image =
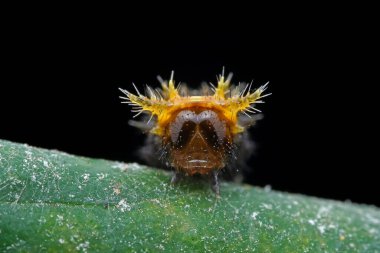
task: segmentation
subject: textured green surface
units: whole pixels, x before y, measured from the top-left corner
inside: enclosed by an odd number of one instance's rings
[[[373,207],[325,200],[299,195],[283,193],[247,186],[225,183],[221,187],[221,199],[217,200],[206,182],[194,180],[188,180],[175,187],[169,185],[170,174],[163,171],[150,169],[136,164],[128,164],[78,157],[55,151],[50,151],[0,140],[0,252],[68,252],[72,251],[91,252],[247,252],[380,252],[380,209]]]

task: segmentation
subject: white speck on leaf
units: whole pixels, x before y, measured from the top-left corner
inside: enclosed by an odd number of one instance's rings
[[[61,178],[60,174],[56,173],[54,173],[53,176],[54,177],[60,180]]]
[[[76,242],[76,241],[79,237],[79,235],[75,234],[71,236],[70,237],[70,241],[74,243]]]
[[[157,199],[152,199],[152,203],[153,202],[157,204],[161,204],[159,200]]]
[[[76,248],[77,251],[82,250],[82,252],[87,252],[87,250],[89,247],[89,242],[87,241],[83,243],[80,243]]]
[[[101,180],[105,178],[107,175],[108,174],[101,173],[97,173],[97,180]]]
[[[82,177],[85,183],[86,182],[89,180],[90,174],[86,173],[82,175]]]
[[[324,234],[326,227],[324,225],[320,225],[317,227],[321,234]]]
[[[165,250],[165,247],[161,244],[160,244],[156,247],[161,250]]]
[[[311,219],[309,219],[308,222],[309,224],[314,225],[315,225],[316,221]]]
[[[61,238],[59,240],[60,245],[61,244],[65,243],[65,240]]]
[[[260,205],[266,209],[271,210],[272,209],[272,205],[271,204],[263,203]]]
[[[337,227],[333,224],[329,224],[328,228],[331,229],[335,229]]]
[[[41,224],[42,224],[46,223],[46,219],[43,217],[42,217],[37,221]]]
[[[61,215],[57,215],[57,216],[56,220],[59,225],[63,225],[63,221],[64,217]]]
[[[129,211],[131,210],[131,206],[127,203],[126,199],[121,199],[123,200],[120,200],[118,204],[117,203],[117,207],[121,210],[121,212]]]
[[[259,213],[258,212],[254,212],[251,214],[251,218],[255,220],[256,220],[256,218]]]

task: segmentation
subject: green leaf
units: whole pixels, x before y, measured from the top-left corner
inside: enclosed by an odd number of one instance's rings
[[[91,252],[275,252],[380,252],[380,210],[376,207],[326,200],[294,194],[283,193],[234,183],[221,183],[221,199],[216,199],[208,183],[190,178],[176,186],[170,186],[170,173],[135,164],[131,164],[79,157],[56,151],[50,151],[0,140],[0,252],[68,252],[72,251]]]

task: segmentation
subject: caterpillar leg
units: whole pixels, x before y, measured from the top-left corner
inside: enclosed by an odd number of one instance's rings
[[[177,170],[172,177],[171,180],[171,184],[177,184],[183,177],[182,173],[178,172]]]
[[[216,170],[212,171],[211,176],[211,187],[213,191],[216,195],[217,198],[220,198],[220,186],[218,176],[218,172],[219,171]]]

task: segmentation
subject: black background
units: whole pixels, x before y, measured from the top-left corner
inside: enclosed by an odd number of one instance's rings
[[[179,17],[164,24],[141,26],[141,20],[119,20],[106,24],[90,20],[68,24],[67,19],[49,24],[51,20],[35,18],[23,22],[15,29],[11,29],[4,40],[1,91],[1,115],[0,138],[46,148],[60,150],[79,155],[123,161],[136,161],[133,151],[143,143],[144,136],[126,123],[132,116],[127,105],[120,104],[118,86],[132,91],[132,81],[138,86],[146,84],[154,86],[158,85],[156,78],[158,74],[168,79],[171,70],[175,70],[175,79],[196,88],[203,81],[215,81],[223,66],[234,74],[234,81],[254,81],[255,88],[270,80],[269,91],[274,94],[266,99],[267,103],[259,106],[266,117],[250,132],[258,145],[257,153],[249,162],[253,171],[246,180],[251,184],[261,186],[270,185],[277,190],[300,193],[328,198],[380,205],[377,172],[379,168],[377,160],[377,130],[373,121],[378,115],[374,110],[376,100],[370,99],[372,83],[364,80],[372,70],[366,67],[366,42],[355,43],[351,26],[338,23],[321,26],[318,21],[300,24],[300,20],[293,22],[278,21],[275,25],[263,26],[247,19],[206,27],[194,24],[178,25]]]

